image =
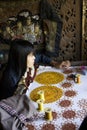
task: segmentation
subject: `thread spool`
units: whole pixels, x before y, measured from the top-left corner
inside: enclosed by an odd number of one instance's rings
[[[44,91],[40,90],[39,92],[38,90],[39,99],[43,99],[41,100],[45,101],[44,95]]]
[[[38,106],[37,110],[40,111],[44,111],[43,102],[43,101],[44,100],[40,99],[38,100],[37,101]]]
[[[51,108],[46,108],[45,111],[45,119],[48,120],[52,120],[53,119],[52,112]]]
[[[77,78],[77,83],[81,83],[80,75],[78,73]]]

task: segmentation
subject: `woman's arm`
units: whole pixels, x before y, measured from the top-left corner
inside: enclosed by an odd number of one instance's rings
[[[41,53],[40,53],[36,54],[35,58],[36,56],[35,63],[38,64],[46,64],[50,65],[51,61],[51,58]]]
[[[62,69],[63,68],[67,68],[71,66],[71,65],[70,61],[66,60],[66,61],[59,62],[54,60],[47,56],[43,54],[36,54],[36,58],[35,63],[37,64],[41,64],[50,65],[56,68],[58,68]]]

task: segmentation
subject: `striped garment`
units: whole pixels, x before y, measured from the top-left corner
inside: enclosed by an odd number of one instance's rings
[[[21,114],[19,114],[15,111],[17,110],[15,110],[10,106],[6,104],[2,101],[1,103],[0,101],[0,107],[3,109],[13,117],[15,117],[17,120],[17,117],[20,121],[20,123],[24,125],[25,124],[27,119],[25,115]]]

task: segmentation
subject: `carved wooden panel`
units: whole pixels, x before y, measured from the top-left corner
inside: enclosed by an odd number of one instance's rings
[[[16,16],[18,13],[19,12],[21,11],[19,10],[27,9],[31,10],[33,13],[37,13],[39,8],[39,1],[41,0],[29,0],[31,1],[27,0],[3,0],[5,1],[1,0],[0,3],[0,22],[2,22],[8,19],[8,17],[12,16]]]
[[[82,6],[83,4],[82,13],[82,58],[83,60],[87,60],[87,0],[83,0]]]
[[[62,36],[60,46],[60,50],[58,59],[63,60],[63,59],[76,60],[80,60],[81,58],[81,1],[79,0],[55,0],[53,1],[51,0],[51,4],[52,4],[56,12],[62,19],[63,23]]]
[[[81,10],[82,4],[81,0],[48,0],[55,12],[61,18],[63,22],[62,35],[60,43],[59,57],[56,58],[59,60],[67,60],[65,59],[72,60],[81,60],[81,53],[82,55],[81,49],[82,45],[81,40]],[[6,21],[8,17],[15,15],[17,15],[18,12],[23,9],[27,9],[31,10],[34,14],[38,12],[39,12],[39,4],[40,0],[30,0],[32,1],[26,0],[14,0],[9,2],[9,0],[4,2],[2,2],[0,0],[0,15],[1,19],[0,22]]]

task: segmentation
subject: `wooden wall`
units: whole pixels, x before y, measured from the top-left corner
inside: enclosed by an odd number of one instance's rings
[[[57,59],[60,60],[67,60],[65,59],[72,60],[81,60],[81,53],[82,55],[81,49],[82,45],[81,38],[81,28],[82,30],[81,23],[82,19],[81,15],[82,9],[82,4],[81,0],[47,0],[52,6],[52,7],[54,10],[59,16],[62,20],[63,22],[62,35],[60,43],[59,57],[58,55]],[[3,22],[7,20],[8,18],[8,17],[17,15],[17,14],[20,10],[27,9],[31,10],[33,12],[31,13],[37,14],[35,13],[39,12],[39,4],[40,0],[3,0],[5,1],[0,1],[0,22]]]

